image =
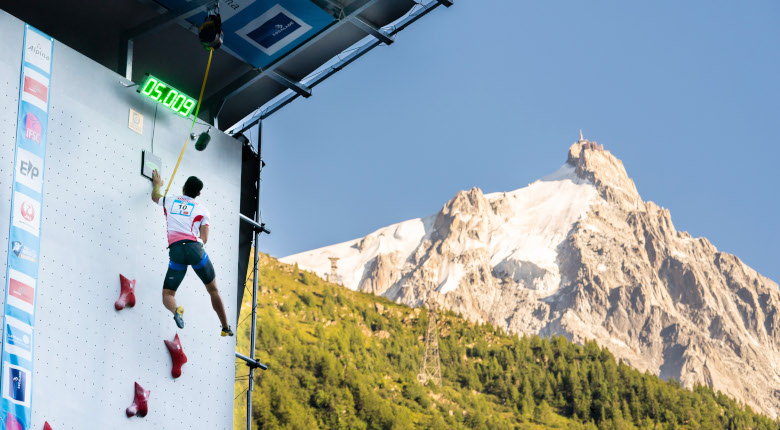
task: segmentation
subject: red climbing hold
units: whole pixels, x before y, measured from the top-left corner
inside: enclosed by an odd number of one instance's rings
[[[42,430],[53,430],[50,424],[46,421],[44,425],[44,429]]]
[[[146,416],[148,409],[148,399],[150,394],[150,390],[144,390],[136,381],[135,386],[135,394],[133,403],[126,410],[127,417],[131,417],[135,415],[142,417]]]
[[[163,340],[170,353],[173,365],[171,373],[173,378],[177,378],[181,376],[181,367],[187,362],[187,358],[183,351],[178,335],[177,333],[173,341]]]
[[[134,292],[135,284],[136,280],[130,280],[122,275],[120,273],[121,291],[119,298],[115,303],[115,309],[118,311],[124,309],[125,306],[134,307],[135,303],[135,297]]]

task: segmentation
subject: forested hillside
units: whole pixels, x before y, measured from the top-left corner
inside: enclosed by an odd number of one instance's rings
[[[334,428],[349,429],[472,428],[476,429],[597,428],[689,428],[780,429],[780,423],[761,416],[704,386],[692,391],[632,369],[592,342],[580,346],[560,337],[549,339],[511,337],[487,325],[474,325],[449,312],[438,316],[443,386],[419,385],[417,378],[428,314],[425,310],[398,305],[376,296],[354,292],[262,255],[258,309],[257,357],[270,366],[268,371],[257,371],[253,406],[256,429],[297,429]],[[247,368],[237,360],[234,429],[245,429],[245,397]],[[250,313],[247,294],[237,332],[239,352],[248,352],[250,321],[245,317]]]

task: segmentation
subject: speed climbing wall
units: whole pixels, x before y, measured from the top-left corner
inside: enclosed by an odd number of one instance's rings
[[[41,429],[47,420],[54,429],[232,429],[235,339],[219,337],[220,325],[203,285],[190,269],[176,297],[185,308],[185,329],[178,329],[161,302],[161,288],[168,261],[164,215],[150,200],[151,182],[140,175],[142,149],[161,157],[166,185],[191,124],[187,120],[141,96],[118,75],[56,41],[54,45],[43,196],[40,261],[37,289],[32,396],[32,429]],[[221,295],[228,315],[235,315],[235,306],[241,158],[241,143],[213,129],[208,149],[198,153],[191,141],[170,191],[178,194],[188,175],[197,175],[206,184],[199,200],[211,211],[211,231],[206,249],[214,264]],[[0,202],[0,273],[5,284],[11,194],[24,23],[0,10],[0,33],[6,45],[0,60]],[[177,333],[188,360],[179,379],[171,377],[171,358],[163,340],[173,340]],[[127,418],[124,411],[133,401],[135,381],[150,392],[148,416]],[[136,306],[117,311],[113,308],[120,291],[120,274],[135,280]],[[141,135],[127,127],[130,108],[144,116]],[[204,132],[207,126],[195,125],[196,132]]]

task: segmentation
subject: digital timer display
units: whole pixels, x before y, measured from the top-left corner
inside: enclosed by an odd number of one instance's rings
[[[183,117],[187,117],[191,114],[197,103],[197,101],[157,78],[151,75],[147,75],[146,79],[139,87],[138,92],[160,103],[164,106],[172,110]]]

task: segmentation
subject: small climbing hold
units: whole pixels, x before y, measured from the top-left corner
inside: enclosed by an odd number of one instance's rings
[[[46,421],[44,425],[44,430],[53,430],[50,424]]]
[[[170,353],[173,365],[171,373],[173,378],[177,378],[181,376],[181,367],[187,362],[187,358],[183,351],[178,334],[176,334],[173,341],[163,340]]]
[[[135,297],[134,292],[135,284],[136,280],[130,280],[122,275],[120,274],[121,291],[119,298],[115,303],[115,309],[118,311],[124,309],[125,306],[134,307],[135,303]]]
[[[131,417],[135,415],[142,417],[146,416],[148,409],[148,399],[150,394],[150,390],[145,390],[135,381],[135,391],[134,400],[130,407],[129,406],[126,410],[127,417]]]

